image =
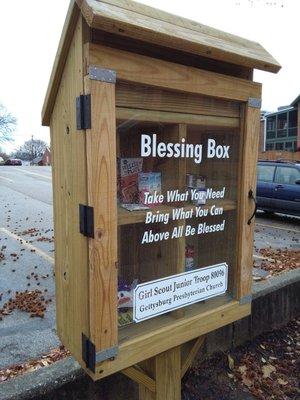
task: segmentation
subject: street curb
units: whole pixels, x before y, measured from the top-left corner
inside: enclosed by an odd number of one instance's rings
[[[300,268],[289,271],[280,275],[269,278],[268,279],[254,284],[252,290],[252,294],[253,300],[267,295],[280,289],[298,282],[300,281]]]
[[[67,383],[72,382],[85,376],[84,372],[76,361],[72,357],[68,357],[53,364],[48,367],[41,368],[35,371],[30,373],[30,379],[28,379],[28,374],[22,375],[0,385],[1,390],[0,393],[0,400],[21,400],[30,399],[42,396],[57,389]]]
[[[109,377],[102,381],[94,383],[89,379],[79,365],[72,357],[57,362],[50,366],[30,373],[30,380],[29,374],[25,374],[0,384],[0,400],[25,400],[32,399],[36,400],[43,399],[47,400],[58,399],[67,399],[74,398],[72,394],[68,395],[68,391],[73,389],[72,386],[68,389],[68,384],[80,381],[82,387],[86,387],[86,391],[84,395],[79,395],[76,399],[92,400],[95,399],[127,399],[130,392],[124,393],[115,393],[119,386],[131,386],[129,380],[120,374],[116,377]],[[258,316],[262,305],[269,301],[272,306],[274,299],[277,295],[277,301],[295,291],[300,283],[300,269],[296,269],[254,284],[253,291],[252,316],[219,329],[219,330],[208,335],[206,343],[205,355],[209,355],[218,350],[228,350],[232,344],[235,346],[243,343],[253,337],[267,330],[271,330],[285,323],[287,316],[293,316],[293,309],[288,315],[286,312],[286,305],[282,304],[282,310],[281,315],[277,309],[276,317],[272,320],[270,325],[270,319],[266,317],[267,325],[264,322],[264,316]],[[113,398],[105,394],[102,398],[100,387],[102,385],[110,388],[115,394]],[[54,394],[56,390],[65,386],[64,394],[57,398]],[[114,382],[117,378],[118,385]],[[129,396],[134,400],[135,396]]]

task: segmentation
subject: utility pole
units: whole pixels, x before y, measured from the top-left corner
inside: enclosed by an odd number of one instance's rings
[[[34,148],[33,143],[33,134],[31,137],[31,162],[32,162],[34,158],[34,155],[33,146]]]

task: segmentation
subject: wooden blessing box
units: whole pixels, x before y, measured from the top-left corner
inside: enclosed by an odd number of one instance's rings
[[[202,343],[205,334],[248,315],[251,311],[252,258],[253,246],[253,217],[255,208],[256,169],[260,123],[261,85],[253,81],[253,68],[276,73],[281,67],[259,44],[128,0],[77,0],[71,1],[53,69],[42,113],[42,125],[50,126],[53,169],[57,327],[62,342],[91,377],[95,380],[120,371],[140,383],[140,398],[180,399],[180,381]]]

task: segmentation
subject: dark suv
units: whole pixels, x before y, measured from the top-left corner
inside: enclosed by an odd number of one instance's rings
[[[296,163],[283,161],[258,161],[257,180],[257,198],[258,208],[268,212],[276,212],[300,216],[300,163]]]

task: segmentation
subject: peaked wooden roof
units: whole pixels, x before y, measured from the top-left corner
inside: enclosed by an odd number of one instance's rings
[[[193,21],[158,10],[131,0],[71,0],[69,9],[51,76],[43,110],[43,123],[49,122],[49,117],[45,119],[45,111],[49,97],[49,92],[53,90],[52,86],[61,76],[70,40],[74,30],[74,26],[80,11],[90,27],[151,43],[155,43],[173,49],[181,50],[187,53],[200,55],[205,57],[251,68],[259,69],[271,72],[278,72],[281,66],[260,44],[201,24]]]
[[[176,16],[144,5],[131,0],[76,0],[85,19],[90,26],[96,28],[141,40],[162,45],[211,58],[249,67],[260,69],[272,72],[279,72],[280,66],[278,63],[262,46],[255,42],[241,38],[187,19]]]

